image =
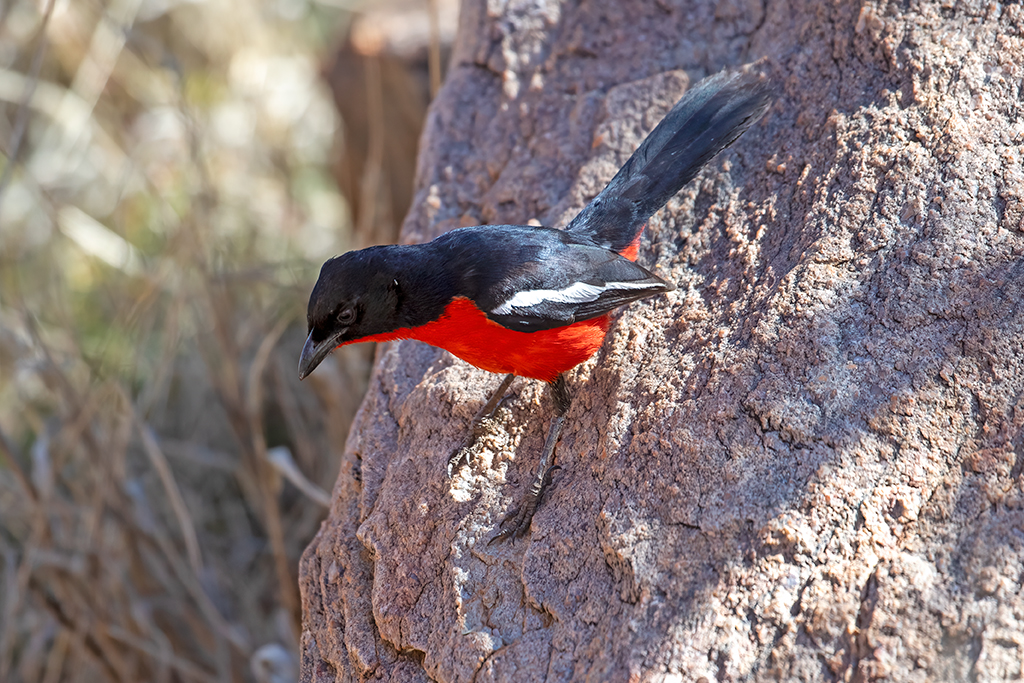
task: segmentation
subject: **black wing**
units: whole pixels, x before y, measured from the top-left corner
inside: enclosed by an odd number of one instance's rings
[[[460,252],[458,262],[469,265],[460,290],[494,321],[509,329],[530,332],[559,327],[600,316],[632,301],[675,289],[672,285],[631,261],[584,238],[554,229],[525,226],[490,226],[452,231],[449,248]]]

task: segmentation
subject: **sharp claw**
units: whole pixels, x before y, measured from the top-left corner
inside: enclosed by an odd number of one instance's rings
[[[455,469],[461,466],[461,451],[449,457],[446,466],[446,472],[449,479],[453,478]]]
[[[514,544],[515,539],[524,536],[529,529],[535,513],[547,489],[552,482],[552,476],[555,471],[563,468],[555,464],[546,471],[540,487],[535,493],[531,491],[524,498],[522,503],[507,514],[498,525],[499,532],[488,541],[488,547],[510,538]]]
[[[514,544],[515,538],[520,530],[518,524],[510,528],[503,528],[513,520],[518,520],[520,508],[516,507],[499,523],[498,527],[500,530],[488,543],[488,547],[511,537]]]
[[[467,462],[468,458],[469,450],[466,446],[462,446],[453,453],[449,458],[447,464],[447,475],[449,479],[453,478],[454,474]]]
[[[499,525],[500,530],[488,543],[488,547],[508,539],[514,544],[515,540],[523,536],[529,528],[529,524],[532,519],[533,514],[527,514],[524,510],[522,513],[519,508],[514,508],[502,521]],[[508,528],[503,528],[509,524]]]
[[[507,533],[505,527],[508,526],[511,521],[519,519],[521,506],[518,506],[509,511],[499,524],[498,528],[502,530],[502,533]]]
[[[459,448],[457,448],[449,458],[447,464],[447,474],[449,479],[453,478],[456,472],[464,465],[468,462],[470,451],[475,444],[477,439],[487,431],[487,423],[490,418],[486,418],[475,422],[471,426],[469,433]]]

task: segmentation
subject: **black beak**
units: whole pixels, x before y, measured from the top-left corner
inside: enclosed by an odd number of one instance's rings
[[[306,341],[302,350],[298,367],[298,374],[300,381],[313,372],[316,368],[331,352],[337,344],[337,335],[333,335],[323,340],[318,344],[314,341],[311,332]]]

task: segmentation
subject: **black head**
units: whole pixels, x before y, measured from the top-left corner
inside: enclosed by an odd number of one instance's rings
[[[309,375],[337,346],[396,329],[401,295],[397,269],[389,253],[394,247],[372,247],[367,249],[347,253],[329,260],[324,264],[310,297],[307,310],[308,336],[300,357],[299,368],[300,380]]]

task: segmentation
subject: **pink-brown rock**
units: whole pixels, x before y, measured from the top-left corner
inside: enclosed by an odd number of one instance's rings
[[[1020,475],[1024,465],[1024,153],[1024,7],[1018,3],[605,0],[577,3],[550,0],[466,1],[448,80],[431,109],[420,152],[415,199],[402,238],[423,241],[464,222],[563,224],[598,191],[689,83],[724,66],[759,60],[776,85],[777,100],[765,118],[652,219],[638,261],[680,285],[676,292],[629,306],[617,316],[602,352],[569,376],[575,398],[557,453],[557,480],[523,541],[487,547],[496,525],[531,480],[551,412],[543,386],[521,379],[463,472],[449,482],[444,463],[498,379],[417,341],[384,344],[346,450],[330,516],[302,560],[303,681],[487,681],[1017,681],[1024,658],[1024,503]]]

